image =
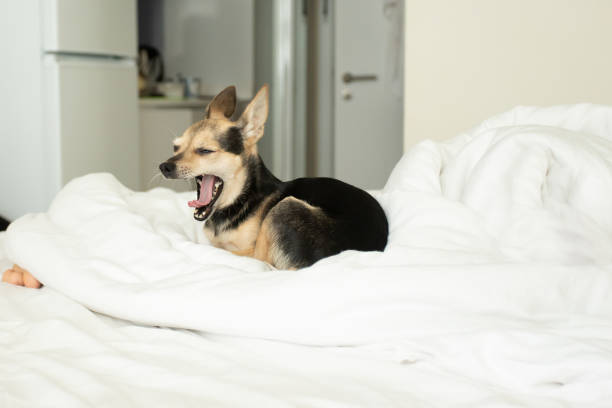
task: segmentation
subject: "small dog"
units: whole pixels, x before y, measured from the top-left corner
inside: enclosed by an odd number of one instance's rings
[[[258,153],[256,144],[263,135],[268,112],[268,86],[264,84],[237,121],[230,120],[236,108],[236,92],[233,86],[227,87],[212,100],[206,109],[204,119],[192,125],[174,143],[174,155],[159,166],[163,175],[170,179],[196,179],[197,198],[187,204],[194,209],[194,219],[204,222],[204,230],[212,245],[232,251],[236,254],[254,257],[280,269],[298,269],[311,265],[321,259],[350,249],[365,251],[383,251],[387,243],[388,223],[383,209],[371,195],[360,189],[332,178],[301,178],[283,183],[269,172]]]
[[[236,92],[233,86],[226,88],[211,101],[206,110],[204,119],[189,127],[174,143],[174,155],[158,167],[166,178],[196,179],[197,199],[188,203],[194,210],[194,219],[205,222],[204,231],[213,245],[229,250],[236,254],[254,257],[280,269],[298,269],[311,265],[321,259],[349,249],[365,251],[383,251],[387,242],[388,224],[384,211],[373,197],[361,189],[331,178],[301,178],[283,183],[271,174],[258,154],[256,143],[262,137],[268,113],[268,87],[264,84],[237,121],[230,121],[236,106]],[[2,281],[33,288],[40,288],[42,284],[26,270],[14,264],[13,267],[3,273]]]

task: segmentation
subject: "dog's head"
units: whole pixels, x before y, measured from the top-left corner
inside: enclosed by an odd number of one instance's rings
[[[174,155],[158,167],[166,178],[195,179],[197,186],[197,199],[189,202],[189,206],[194,208],[194,217],[198,220],[204,221],[211,215],[216,207],[224,207],[232,203],[241,192],[247,177],[246,163],[251,155],[257,155],[256,143],[263,136],[264,126],[268,113],[268,86],[264,85],[254,97],[238,120],[234,121],[230,119],[236,109],[236,92],[234,86],[228,87],[215,96],[206,109],[203,119],[189,127],[181,136],[174,140]]]

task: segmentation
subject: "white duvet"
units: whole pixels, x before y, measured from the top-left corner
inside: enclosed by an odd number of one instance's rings
[[[139,324],[197,330],[208,334],[125,325],[145,333],[143,345],[165,332],[177,337],[178,350],[189,347],[204,361],[228,346],[241,362],[231,368],[241,370],[255,348],[266,357],[262,371],[275,373],[258,381],[257,370],[244,369],[240,382],[211,379],[199,358],[167,359],[172,368],[202,373],[216,391],[213,405],[258,405],[250,402],[250,389],[266,401],[262,406],[336,406],[335,404],[389,406],[612,406],[612,108],[589,105],[548,108],[519,108],[489,120],[446,143],[422,142],[402,157],[382,192],[375,194],[387,213],[390,225],[389,244],[384,253],[346,252],[324,260],[302,271],[272,271],[263,262],[241,257],[208,245],[186,202],[193,194],[177,194],[160,188],[146,193],[131,192],[107,174],[94,174],[70,182],[58,195],[47,213],[26,216],[12,224],[5,238],[6,257],[33,272],[47,286],[42,292],[0,286],[5,320],[27,308],[28,312],[20,317],[25,326],[36,314],[32,302],[46,314],[55,316],[37,297],[46,296]],[[37,331],[17,335],[10,324],[0,353],[0,370],[9,360],[18,365],[19,341],[33,341]],[[178,381],[174,400],[163,388],[145,389],[151,401],[191,401],[194,386]],[[63,369],[61,356],[57,369],[15,370],[22,384],[58,375]],[[5,390],[12,402],[27,401],[26,392]],[[103,338],[116,336],[116,328],[100,327],[93,331]],[[313,389],[303,385],[330,372],[330,378]],[[121,387],[118,380],[98,394],[104,396]],[[121,359],[108,363],[108,371],[121,371]],[[74,329],[83,323],[60,325],[57,332]],[[196,406],[211,395],[201,395],[193,400]],[[274,362],[287,362],[281,371]]]

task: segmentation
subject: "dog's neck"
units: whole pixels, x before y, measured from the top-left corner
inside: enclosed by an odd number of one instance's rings
[[[206,227],[214,228],[216,232],[220,228],[224,229],[231,228],[236,226],[250,215],[261,205],[265,198],[270,196],[279,190],[282,182],[273,175],[267,168],[259,155],[252,155],[246,159],[245,166],[236,175],[231,181],[242,187],[238,188],[231,188],[227,191],[229,193],[206,222]],[[226,191],[221,194],[224,195]]]

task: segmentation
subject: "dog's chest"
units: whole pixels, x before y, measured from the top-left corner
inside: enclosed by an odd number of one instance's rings
[[[224,230],[219,230],[216,234],[214,227],[205,223],[204,230],[205,234],[209,240],[214,246],[244,255],[250,255],[254,248],[260,228],[261,221],[258,216],[250,217],[235,228]]]

